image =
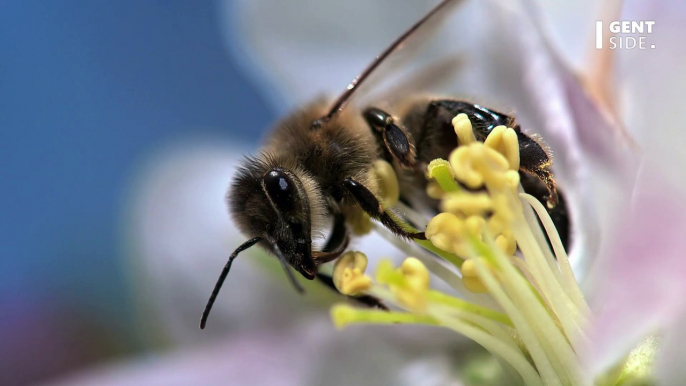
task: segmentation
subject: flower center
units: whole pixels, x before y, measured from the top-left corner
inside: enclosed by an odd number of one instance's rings
[[[517,373],[527,385],[575,385],[587,383],[577,355],[587,340],[584,329],[588,324],[590,312],[575,278],[556,229],[546,210],[539,201],[524,192],[519,182],[519,145],[516,131],[502,126],[494,128],[483,143],[476,141],[471,123],[464,113],[452,120],[459,144],[447,160],[437,159],[429,164],[427,195],[440,199],[440,213],[430,220],[425,231],[428,240],[416,242],[445,260],[453,268],[435,264],[435,255],[422,254],[407,259],[396,269],[389,260],[380,262],[374,278],[365,275],[367,258],[361,252],[351,252],[340,258],[333,269],[336,287],[345,295],[368,294],[379,298],[398,309],[390,312],[337,305],[332,310],[333,321],[340,328],[352,323],[409,323],[442,326],[467,336],[498,356]],[[454,295],[431,290],[429,272],[424,263],[431,266],[434,273],[453,287]],[[458,296],[469,292],[482,294],[469,303]],[[383,169],[384,178],[388,179],[388,169]]]

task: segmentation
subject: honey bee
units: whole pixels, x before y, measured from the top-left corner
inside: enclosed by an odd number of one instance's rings
[[[360,86],[379,65],[421,27],[457,0],[444,0],[390,45],[351,83],[343,94],[332,103],[316,101],[286,117],[275,125],[259,155],[247,159],[237,173],[229,189],[228,200],[232,216],[242,233],[251,238],[232,253],[218,280],[202,315],[200,327],[204,328],[214,302],[235,258],[241,252],[257,244],[276,256],[296,290],[304,292],[292,269],[308,280],[319,278],[332,287],[332,278],[319,274],[319,266],[336,259],[346,251],[349,238],[349,222],[351,213],[362,210],[394,234],[405,239],[425,239],[424,232],[412,232],[400,227],[393,217],[398,215],[380,201],[378,187],[372,171],[372,164],[381,158],[392,164],[400,178],[402,200],[411,207],[415,202],[430,201],[424,190],[426,165],[433,159],[444,158],[458,145],[451,121],[457,114],[466,113],[473,125],[476,138],[483,141],[492,129],[500,125],[515,128],[520,146],[520,172],[524,189],[546,204],[558,221],[565,222],[564,202],[558,192],[550,169],[552,160],[546,147],[537,139],[525,134],[512,116],[470,102],[446,98],[415,98],[398,111],[386,111],[376,106],[368,106],[360,109],[348,102]],[[323,250],[313,250],[313,235],[325,229],[332,222],[328,238]],[[363,302],[374,304],[373,299],[361,298]]]

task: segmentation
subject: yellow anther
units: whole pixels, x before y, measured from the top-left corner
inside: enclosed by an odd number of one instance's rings
[[[484,142],[485,145],[490,147],[498,151],[500,151],[502,143],[502,135],[506,128],[505,126],[501,125],[492,129]]]
[[[463,277],[462,282],[465,288],[469,291],[475,293],[483,294],[484,293],[488,293],[488,290],[483,284],[479,278],[467,277]]]
[[[509,223],[504,219],[496,214],[495,214],[489,218],[487,222],[487,227],[491,234],[499,234],[509,229]]]
[[[509,165],[507,159],[501,154],[495,150],[487,146],[483,146],[482,158],[479,163],[474,166],[480,171],[485,182],[489,189],[502,189],[507,183],[506,173],[509,169]]]
[[[370,233],[372,229],[372,223],[369,215],[359,208],[355,208],[357,209],[352,209],[348,212],[347,217],[348,222],[351,226],[351,230],[353,234],[358,235],[364,235]]]
[[[424,309],[426,305],[426,294],[429,288],[430,278],[428,271],[421,261],[412,257],[408,257],[402,264],[398,270],[404,277],[404,281],[403,285],[390,285],[389,287],[400,303],[415,311],[420,311]]]
[[[395,269],[391,261],[386,259],[379,262],[376,268],[375,277],[376,282],[383,285],[389,285],[397,280]]]
[[[427,184],[426,188],[426,192],[429,197],[435,199],[440,199],[444,197],[445,196],[445,192],[436,181],[429,181]]]
[[[400,267],[401,272],[406,278],[408,286],[417,291],[425,291],[429,288],[430,276],[428,270],[421,261],[413,257],[408,257],[403,262]]]
[[[458,254],[464,256],[469,252],[468,246],[465,242],[466,230],[464,221],[453,214],[449,213],[441,213],[430,220],[425,231],[426,238],[436,247],[444,251]]]
[[[399,186],[397,177],[394,169],[389,163],[383,160],[378,160],[373,163],[372,169],[379,183],[380,195],[382,200],[386,207],[391,207],[396,204],[399,198]]]
[[[510,170],[505,173],[506,179],[506,183],[509,188],[516,190],[519,185],[520,181],[520,177],[518,171],[512,170]]]
[[[483,184],[483,178],[480,172],[474,168],[474,153],[473,148],[478,146],[479,142],[476,142],[469,146],[465,146],[459,147],[450,154],[449,161],[457,179],[468,187],[474,189],[481,187]]]
[[[467,218],[465,222],[466,228],[470,235],[480,240],[484,229],[486,225],[486,221],[482,216],[478,216],[474,215]]]
[[[334,284],[341,293],[347,295],[354,295],[369,289],[371,285],[371,279],[364,275],[368,262],[367,258],[363,253],[354,251],[346,253],[337,260],[334,266],[333,277]]]
[[[499,152],[487,146],[483,145],[479,146],[481,153],[477,155],[482,156],[484,170],[496,173],[503,173],[509,169],[509,164],[506,158]]]
[[[463,263],[461,267],[462,279],[463,284],[467,290],[476,293],[488,293],[488,290],[479,277],[473,259],[468,259]],[[482,263],[486,264],[487,267],[492,270],[491,266],[483,258],[479,258]]]
[[[501,125],[496,127],[490,132],[485,141],[485,145],[497,151],[505,157],[508,163],[510,170],[519,170],[519,145],[516,132],[512,129]]]
[[[510,169],[515,171],[519,170],[520,160],[519,144],[519,140],[516,132],[512,128],[508,128],[503,135],[503,141],[504,153],[510,165]]]
[[[461,146],[470,144],[476,142],[476,139],[474,135],[472,125],[467,115],[463,113],[459,114],[452,119],[452,124],[456,133],[458,137],[459,143]]]
[[[493,203],[490,197],[487,193],[456,193],[447,195],[441,203],[441,210],[444,212],[449,212],[458,215],[480,215],[493,208]]]
[[[496,246],[502,251],[509,256],[515,255],[516,247],[516,242],[511,231],[508,230],[504,232],[496,237],[495,242]]]
[[[509,165],[507,159],[497,151],[487,146],[480,142],[475,142],[468,146],[459,147],[450,154],[449,161],[452,168],[458,181],[462,182],[470,188],[474,189],[480,187],[485,183],[493,188],[500,189],[507,183],[507,178],[505,174],[509,169]]]

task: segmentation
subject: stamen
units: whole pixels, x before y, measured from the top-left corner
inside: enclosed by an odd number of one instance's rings
[[[462,113],[455,116],[451,122],[453,126],[459,141],[459,145],[464,146],[476,142],[475,136],[473,132],[472,124],[467,115]]]
[[[468,336],[511,365],[528,385],[575,385],[585,382],[578,355],[587,339],[584,330],[589,320],[589,309],[578,286],[553,224],[543,206],[534,198],[521,192],[519,173],[520,156],[517,132],[502,125],[493,129],[483,143],[477,141],[467,115],[459,114],[452,122],[460,144],[446,160],[436,159],[428,165],[427,195],[441,200],[440,213],[429,220],[425,232],[427,240],[415,240],[416,243],[452,264],[459,274],[439,264],[428,265],[441,268],[437,276],[465,294],[469,301],[431,290],[429,270],[416,258],[407,258],[398,269],[388,261],[381,261],[373,278],[363,275],[367,265],[366,256],[358,252],[345,254],[334,267],[334,284],[344,294],[368,293],[407,312],[386,312],[354,309],[348,306],[337,306],[331,311],[334,322],[339,328],[352,323],[405,323],[443,326]],[[374,170],[381,186],[390,186],[393,194],[395,174],[388,163],[379,163]],[[535,210],[552,244],[552,252],[531,208]],[[403,229],[412,227],[402,222]]]
[[[394,270],[389,261],[382,262],[377,270],[376,280],[378,283],[387,285],[397,302],[409,309],[420,312],[426,308],[426,296],[429,286],[429,273],[425,266],[416,258],[411,257],[406,259],[399,268]]]
[[[490,196],[486,193],[478,193],[474,194],[464,193],[454,193],[446,196],[441,203],[441,211],[448,212],[458,215],[466,216],[475,215],[482,215],[493,208],[493,202]]]
[[[435,246],[441,250],[463,256],[467,256],[469,252],[469,247],[466,243],[465,234],[465,221],[451,213],[440,213],[431,220],[427,226],[425,233],[426,237]]]
[[[334,266],[333,277],[334,284],[341,293],[347,295],[356,295],[371,288],[371,278],[364,275],[368,262],[367,256],[360,252],[347,252],[337,260]]]
[[[354,308],[345,304],[340,304],[334,306],[331,310],[332,319],[336,328],[341,329],[350,324],[357,323],[390,324],[409,324],[432,325],[438,325],[435,319],[427,315],[406,313]]]
[[[516,248],[516,242],[513,235],[511,231],[505,231],[498,235],[495,240],[495,243],[501,251],[503,251],[507,255],[514,255]]]
[[[512,129],[501,125],[494,128],[489,134],[484,144],[504,155],[508,162],[510,170],[518,171],[520,162],[519,153],[519,144],[516,132]]]

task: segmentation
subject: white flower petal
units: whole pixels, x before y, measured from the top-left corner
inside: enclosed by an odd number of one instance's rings
[[[655,44],[655,49],[637,50],[621,50],[617,60],[618,72],[617,77],[622,111],[627,127],[643,150],[657,163],[667,168],[673,167],[680,168],[686,165],[686,153],[683,149],[686,133],[682,126],[684,91],[686,87],[686,47],[683,43],[686,32],[686,4],[678,1],[663,1],[655,2],[627,1],[623,18],[627,20],[652,20],[656,22],[652,34],[645,34],[647,44]],[[686,192],[686,173],[672,173],[669,177],[676,187]]]

